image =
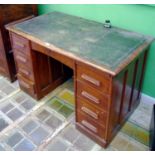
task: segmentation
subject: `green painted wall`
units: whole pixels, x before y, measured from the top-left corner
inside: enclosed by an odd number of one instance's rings
[[[112,25],[131,30],[155,37],[155,7],[150,5],[103,5],[105,4],[99,5],[69,5],[65,4],[59,5],[55,5],[49,4],[51,5],[39,5],[39,13],[42,14],[47,13],[53,11],[58,11],[74,15],[83,17],[89,19],[101,22],[104,22],[105,19],[110,19]],[[149,53],[148,58],[145,75],[144,78],[144,82],[142,92],[150,96],[155,97],[155,42],[153,42],[150,49]]]

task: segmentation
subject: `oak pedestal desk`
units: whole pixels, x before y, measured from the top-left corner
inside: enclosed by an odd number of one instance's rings
[[[76,122],[76,127],[95,141],[102,146],[106,147],[115,135],[125,121],[137,106],[139,102],[147,54],[149,46],[152,41],[151,37],[114,27],[110,28],[104,28],[103,24],[89,20],[57,12],[52,12],[15,25],[7,28],[10,32],[17,70],[19,83],[22,90],[23,90],[36,99],[39,99],[65,81],[64,80],[73,75],[74,79]]]

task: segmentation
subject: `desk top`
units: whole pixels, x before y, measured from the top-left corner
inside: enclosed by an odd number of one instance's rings
[[[152,38],[138,33],[132,32],[118,28],[114,27],[110,28],[104,28],[103,24],[101,23],[65,14],[58,12],[53,12],[48,14],[42,15],[16,25],[12,28],[23,33],[34,37],[47,44],[47,45],[51,45],[61,49],[66,52],[82,59],[111,71],[111,72],[115,72],[120,65],[125,63],[134,53],[139,47],[145,44],[144,48],[147,48],[152,40]],[[138,54],[144,49],[141,47]]]

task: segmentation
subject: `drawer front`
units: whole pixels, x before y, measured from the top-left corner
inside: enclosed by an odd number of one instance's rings
[[[77,110],[81,112],[82,113],[83,113],[94,120],[95,122],[100,124],[100,125],[105,127],[106,126],[107,118],[107,112],[103,111],[102,111],[99,109],[91,105],[85,101],[84,102],[81,98],[77,98]]]
[[[30,51],[27,51],[26,53],[22,51],[19,49],[14,49],[13,52],[18,55],[22,55],[24,57],[28,57],[26,58],[31,59],[31,56]],[[29,54],[28,55],[28,53],[29,53]]]
[[[19,55],[15,54],[15,56],[16,62],[20,65],[25,65],[31,67],[32,67],[30,60],[28,58],[18,54]]]
[[[106,128],[105,128],[101,126],[95,122],[90,118],[86,115],[82,113],[78,112],[77,113],[77,122],[79,123],[88,130],[93,133],[104,139],[105,139],[106,133]]]
[[[14,51],[14,55],[16,63],[18,66],[24,65],[27,69],[28,68],[32,69],[32,62],[30,61],[32,61],[30,56],[25,55],[20,52],[21,51],[15,50]]]
[[[111,80],[109,75],[105,73],[102,73],[91,67],[87,67],[84,65],[77,65],[77,79],[80,79],[78,80],[83,81],[93,87],[105,93],[109,94],[110,90],[110,86],[111,82],[110,82]]]
[[[20,66],[21,65],[25,65],[32,68],[31,57],[23,54],[19,51],[18,50],[14,50],[14,54],[15,60],[19,65]]]
[[[26,55],[30,55],[29,41],[26,39],[18,35],[14,34],[12,34],[12,39],[13,49],[15,49],[16,51],[16,49],[20,51],[22,53]]]
[[[34,77],[33,73],[31,69],[23,65],[18,66],[18,63],[17,65],[17,69],[19,74],[27,79],[34,81]]]
[[[88,103],[91,103],[89,104],[94,105],[102,109],[103,110],[107,111],[109,106],[109,96],[105,94],[101,94],[100,92],[86,84],[77,80],[76,83],[77,81],[76,85],[77,83],[77,96],[78,96],[84,100],[84,101],[88,101]]]
[[[31,95],[34,95],[35,93],[35,87],[33,82],[28,80],[18,73],[17,75],[20,87],[22,90]]]

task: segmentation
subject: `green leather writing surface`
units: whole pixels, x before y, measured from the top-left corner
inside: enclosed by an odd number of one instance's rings
[[[57,12],[53,12],[48,14],[36,17],[32,19],[15,25],[15,28],[25,33],[36,37],[42,41],[56,46],[68,52],[87,60],[98,65],[105,67],[110,70],[114,71],[119,65],[133,53],[135,49],[145,42],[148,38],[141,34],[120,29],[115,27],[109,28],[104,28],[103,24],[78,17],[73,16]]]

